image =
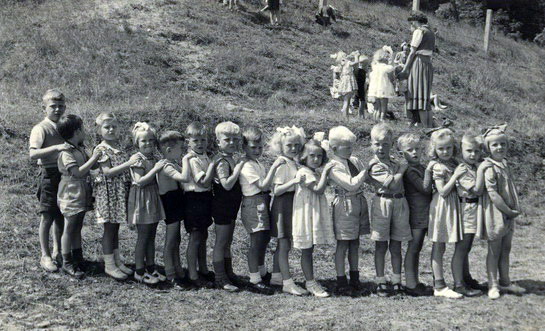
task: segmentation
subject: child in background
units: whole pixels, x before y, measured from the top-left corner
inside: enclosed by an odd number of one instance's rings
[[[339,52],[330,55],[330,59],[331,58],[335,60],[335,64],[330,67],[330,70],[332,70],[332,85],[330,88],[330,92],[331,96],[335,99],[337,99],[341,96],[339,92],[340,78],[340,76],[342,68],[341,63],[343,59],[347,56],[343,51],[339,51]]]
[[[206,259],[206,244],[208,237],[208,227],[212,225],[212,182],[214,175],[215,163],[211,161],[207,154],[208,144],[207,129],[201,122],[192,122],[186,129],[185,134],[188,140],[188,154],[193,155],[189,162],[189,182],[182,185],[185,193],[184,220],[184,225],[186,230],[190,235],[186,256],[188,265],[189,281],[190,285],[197,288],[203,287],[214,281],[215,277],[214,273],[208,270]],[[201,276],[202,280],[198,277]]]
[[[271,285],[283,285],[283,292],[299,296],[309,293],[306,290],[296,285],[291,277],[289,266],[289,253],[291,249],[292,233],[293,200],[295,192],[295,186],[305,179],[297,176],[297,171],[296,160],[299,155],[304,144],[305,133],[302,128],[292,127],[277,128],[270,142],[270,146],[273,152],[278,155],[278,158],[284,160],[275,173],[273,181],[273,200],[271,208],[271,236],[278,238],[278,242],[274,257],[273,273],[271,279]]]
[[[232,283],[238,284],[239,282],[233,271],[232,263],[231,248],[237,215],[239,210],[242,199],[242,193],[239,178],[240,173],[244,164],[244,160],[235,161],[233,157],[240,147],[240,130],[239,126],[232,122],[220,122],[215,129],[216,140],[219,152],[215,159],[215,177],[213,182],[212,217],[215,223],[216,239],[213,252],[213,261],[216,286],[230,292],[237,291],[239,288]]]
[[[57,199],[59,208],[64,218],[64,229],[61,240],[63,259],[62,271],[75,278],[80,279],[84,277],[84,262],[82,248],[81,232],[86,211],[92,210],[92,191],[90,173],[91,168],[95,166],[100,154],[95,151],[90,158],[84,149],[83,143],[86,137],[82,119],[78,116],[70,114],[60,119],[57,123],[57,129],[60,136],[73,147],[58,154],[58,168],[62,176],[59,185]]]
[[[180,227],[183,219],[184,207],[184,193],[181,184],[189,182],[189,159],[194,156],[189,154],[183,157],[184,147],[184,138],[178,131],[166,131],[160,135],[158,143],[163,157],[163,167],[157,175],[157,179],[160,197],[165,214],[166,231],[164,253],[165,272],[167,280],[171,282],[177,289],[184,289],[186,288],[183,280],[185,277],[180,258],[180,251],[179,249],[181,240]],[[178,165],[182,158],[182,165]]]
[[[329,144],[332,154],[329,164],[332,168],[329,174],[329,184],[334,188],[335,198],[332,204],[333,210],[332,215],[335,238],[337,242],[335,257],[335,265],[337,277],[336,293],[341,295],[348,294],[353,294],[360,289],[359,272],[359,239],[361,235],[369,234],[369,219],[367,202],[363,194],[363,184],[368,175],[362,162],[352,154],[354,145],[357,138],[349,129],[343,126],[337,126],[329,130]],[[349,284],[346,276],[345,261],[348,251],[348,255],[350,282]]]
[[[390,250],[393,274],[391,279],[393,294],[402,293],[401,280],[402,259],[401,250],[401,243],[412,239],[411,230],[409,222],[409,207],[405,195],[405,190],[403,184],[403,175],[408,166],[405,162],[400,165],[390,157],[390,152],[393,142],[393,133],[390,127],[382,123],[374,126],[371,131],[371,146],[374,156],[369,165],[369,172],[370,182],[376,189],[376,195],[372,198],[371,217],[371,239],[375,241],[375,264],[377,280],[377,294],[382,297],[391,294],[384,275],[386,251]]]
[[[490,155],[478,168],[483,169],[486,190],[478,210],[478,224],[484,225],[480,234],[483,239],[488,240],[487,270],[489,291],[487,296],[491,299],[496,299],[500,297],[500,290],[517,294],[523,294],[527,290],[511,282],[509,272],[510,263],[509,258],[514,230],[515,220],[521,213],[517,191],[513,181],[513,177],[507,163],[506,157],[508,149],[508,139],[505,133],[506,125],[487,128],[483,135],[485,146]]]
[[[391,55],[384,48],[376,51],[373,57],[373,61],[371,65],[371,71],[369,78],[368,97],[370,101],[374,99],[375,111],[373,114],[374,120],[378,121],[382,121],[385,119],[385,115],[388,111],[388,99],[395,97],[395,92],[393,82],[392,84],[395,67],[391,63]]]
[[[406,282],[405,293],[412,296],[425,296],[430,294],[427,288],[424,284],[419,282],[419,262],[420,254],[428,227],[429,217],[429,209],[432,197],[431,170],[424,167],[420,162],[422,149],[420,136],[413,133],[408,133],[399,137],[397,144],[398,149],[402,152],[408,166],[403,176],[403,184],[405,191],[405,195],[409,208],[409,222],[411,230],[412,240],[409,241],[404,261]]]
[[[319,297],[328,297],[329,295],[316,281],[314,277],[313,258],[314,245],[331,244],[334,240],[333,225],[330,217],[328,204],[324,192],[326,188],[328,173],[333,167],[332,163],[327,164],[321,174],[316,171],[327,162],[326,152],[315,139],[311,139],[305,145],[301,157],[298,159],[301,166],[297,173],[298,178],[305,178],[296,187],[293,203],[293,222],[292,226],[293,236],[293,247],[302,250],[301,260],[301,264],[306,281],[306,289],[313,295]]]
[[[265,294],[272,294],[273,290],[268,286],[264,284],[264,277],[268,275],[265,263],[265,256],[268,244],[270,240],[270,214],[269,210],[270,202],[270,194],[269,189],[276,171],[280,165],[286,162],[284,158],[277,158],[267,174],[264,166],[258,160],[263,151],[263,134],[257,127],[249,127],[243,131],[242,135],[243,143],[243,149],[245,153],[246,160],[240,174],[240,183],[243,196],[241,208],[241,219],[244,226],[250,237],[250,246],[248,252],[248,263],[252,288],[258,292]]]
[[[397,70],[401,71],[404,66],[408,56],[410,52],[410,47],[405,41],[401,45],[401,51],[396,54],[393,62]],[[407,90],[407,83],[405,80],[401,80],[396,78],[395,81],[395,91],[398,96],[406,95]]]
[[[356,51],[347,56],[340,59],[340,74],[339,83],[337,89],[338,94],[343,97],[343,106],[341,111],[345,116],[349,115],[351,100],[358,88],[356,79],[354,75],[354,70],[355,66],[359,64],[359,53],[360,52]]]
[[[133,142],[139,151],[130,158],[135,162],[130,169],[132,184],[129,191],[128,206],[128,214],[129,224],[136,225],[137,233],[137,240],[135,250],[135,258],[136,270],[134,276],[135,280],[148,284],[156,284],[167,279],[164,275],[160,274],[155,265],[155,240],[158,221],[165,219],[165,213],[160,198],[156,176],[163,167],[164,162],[160,162],[153,156],[157,145],[156,131],[145,122],[137,122],[132,129]]]
[[[134,272],[122,263],[119,248],[119,224],[127,222],[127,200],[130,183],[129,168],[135,163],[134,159],[129,160],[128,156],[123,150],[119,140],[119,124],[114,114],[105,112],[100,114],[95,120],[98,127],[98,132],[102,139],[101,143],[96,146],[94,152],[100,155],[98,161],[99,171],[94,180],[94,190],[96,219],[98,224],[103,224],[104,230],[102,241],[102,248],[106,274],[117,280],[124,280]]]
[[[52,89],[47,91],[42,98],[42,106],[45,118],[33,127],[29,139],[29,155],[32,160],[36,160],[40,170],[37,193],[39,204],[38,214],[40,215],[39,237],[41,252],[40,264],[43,269],[49,272],[57,271],[61,264],[53,261],[60,258],[61,238],[64,226],[63,217],[57,205],[57,197],[58,187],[61,177],[57,163],[58,154],[63,151],[69,151],[73,146],[63,140],[57,129],[57,123],[65,111],[65,97],[60,91]],[[55,223],[53,235],[53,258],[49,246],[50,228]]]
[[[353,104],[354,108],[358,108],[358,114],[361,118],[365,117],[366,95],[366,89],[365,89],[367,69],[369,64],[368,57],[364,55],[358,55],[358,65],[354,69],[354,75],[356,80],[357,86],[356,94],[354,98]]]
[[[445,282],[443,272],[443,259],[446,243],[456,243],[463,239],[463,227],[460,212],[460,204],[456,189],[456,183],[467,170],[464,168],[457,168],[457,162],[455,159],[457,152],[457,147],[453,132],[445,127],[435,131],[431,134],[430,149],[430,158],[433,160],[429,163],[428,167],[432,172],[435,189],[430,207],[429,236],[432,242],[432,268],[434,280],[434,296],[459,299],[463,297],[463,295],[448,288]]]
[[[280,11],[281,0],[266,0],[267,5],[262,9],[261,8],[261,12],[267,10],[269,11],[270,19],[270,24],[273,25],[277,25],[279,24],[278,15]]]

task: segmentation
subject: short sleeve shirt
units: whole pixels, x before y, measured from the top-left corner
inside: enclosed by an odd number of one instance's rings
[[[361,172],[363,170],[364,166],[358,158],[351,156],[349,160],[341,158],[333,155],[329,162],[334,164],[329,173],[329,183],[333,188],[337,190],[341,189],[350,192],[356,192],[361,191],[362,186],[363,182],[363,177],[359,178],[362,180],[357,179],[358,174],[352,174],[349,167],[348,162],[349,161]]]
[[[381,194],[391,194],[404,193],[403,181],[400,181],[396,185],[392,185],[393,180],[395,175],[399,169],[399,164],[391,159],[389,163],[385,163],[381,161],[375,156],[370,162],[369,167],[370,165],[369,176],[371,179],[370,181],[376,189],[376,193]]]
[[[79,167],[86,163],[88,159],[87,154],[79,148],[75,148],[69,151],[63,151],[59,153],[58,160],[58,168],[62,175],[67,176],[71,176],[69,169],[73,167]],[[87,173],[84,177],[88,177]]]
[[[266,172],[265,168],[262,164],[257,161],[253,160],[248,160],[242,168],[239,179],[242,190],[243,196],[250,196],[258,194],[263,191],[255,184],[262,182],[266,176]]]
[[[502,163],[489,158],[485,158],[485,162],[491,163],[492,167],[487,167],[484,173],[485,185],[487,192],[496,191],[504,200],[507,205],[512,209],[519,209],[519,205],[518,194],[507,164],[505,160]]]
[[[31,132],[29,139],[29,149],[40,149],[49,147],[55,145],[61,144],[65,142],[58,132],[56,126],[56,124],[49,119],[45,118],[41,122],[34,126]],[[58,152],[53,152],[47,156],[37,160],[38,165],[41,165],[46,168],[57,167]]]
[[[457,180],[456,185],[458,196],[462,198],[477,198],[477,196],[473,193],[473,189],[475,185],[476,179],[476,169],[473,167],[465,163],[461,163],[457,168],[464,168],[468,170]]]
[[[166,161],[166,162],[163,168],[157,175],[157,180],[159,188],[159,194],[163,195],[171,191],[175,191],[181,187],[178,181],[175,180],[174,177],[182,172],[182,167],[178,164],[174,162],[170,161]]]
[[[273,180],[273,184],[277,185],[281,185],[286,183],[296,178],[297,174],[297,168],[296,164],[293,160],[280,156],[286,160],[286,163],[279,166],[276,171]],[[295,185],[294,185],[285,192],[295,192]]]
[[[200,185],[196,183],[202,178],[205,177],[207,169],[211,162],[210,158],[205,154],[200,155],[198,154],[194,154],[197,155],[189,160],[190,172],[190,179],[188,183],[183,184],[184,191],[189,192],[205,192],[211,190],[211,185],[205,186]]]
[[[410,45],[415,48],[419,48],[424,36],[424,34],[423,30],[419,28],[414,31]],[[418,53],[419,54],[427,56],[431,56],[433,55],[433,51],[429,50],[419,50]]]

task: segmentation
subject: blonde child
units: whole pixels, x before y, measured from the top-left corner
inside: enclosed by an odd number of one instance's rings
[[[397,147],[402,153],[408,165],[407,169],[403,176],[403,184],[405,191],[405,195],[409,208],[409,222],[411,229],[412,240],[409,241],[404,261],[406,282],[404,290],[406,294],[413,296],[426,296],[430,294],[427,286],[419,282],[419,262],[420,254],[426,233],[428,228],[429,216],[429,209],[432,197],[431,170],[424,167],[420,162],[422,150],[422,143],[419,135],[412,133],[401,135],[397,142]]]
[[[412,236],[409,221],[409,207],[405,195],[405,191],[403,183],[403,175],[408,166],[406,163],[400,164],[393,160],[390,155],[390,151],[393,144],[393,133],[390,127],[382,123],[374,126],[371,131],[371,146],[374,156],[369,164],[369,182],[375,187],[376,193],[372,200],[371,213],[371,239],[375,241],[375,265],[377,281],[377,295],[385,296],[402,292],[401,281],[402,258],[401,251],[401,243],[412,240]],[[385,267],[385,256],[388,250],[390,251],[393,274],[391,279],[392,285],[391,292],[384,275]]]
[[[42,107],[45,117],[42,121],[33,127],[29,139],[29,155],[32,160],[36,160],[40,170],[37,194],[39,205],[38,213],[40,217],[39,236],[41,252],[40,264],[43,269],[49,272],[57,271],[62,263],[55,263],[55,259],[61,259],[61,238],[64,225],[63,218],[57,204],[57,197],[58,187],[61,177],[57,163],[58,154],[63,151],[69,151],[73,146],[63,140],[57,129],[57,123],[64,113],[66,108],[64,95],[60,91],[52,89],[47,91],[42,97]],[[53,258],[49,246],[50,228],[54,223],[53,242]]]
[[[340,79],[340,75],[342,70],[341,64],[343,60],[348,55],[342,51],[330,55],[331,59],[335,60],[335,64],[330,67],[330,70],[332,70],[332,85],[330,88],[330,94],[334,99],[338,99],[341,95],[339,92]]]
[[[239,151],[241,138],[239,126],[232,122],[220,122],[215,129],[216,140],[219,152],[215,157],[215,175],[212,187],[213,191],[212,208],[212,217],[215,225],[216,239],[213,252],[213,261],[216,286],[227,291],[237,291],[238,287],[234,284],[240,283],[233,271],[232,263],[231,248],[237,215],[239,210],[242,199],[242,193],[239,178],[240,173],[244,164],[244,159],[235,162],[234,154]]]
[[[270,240],[270,187],[276,171],[280,165],[285,163],[285,159],[279,158],[275,161],[268,172],[265,168],[259,161],[263,151],[263,134],[257,127],[249,127],[243,131],[242,136],[243,142],[242,146],[245,153],[246,161],[243,166],[240,175],[240,181],[243,197],[241,207],[241,219],[244,226],[250,237],[250,246],[248,252],[248,263],[252,288],[257,292],[265,294],[272,294],[273,290],[269,286],[265,285],[264,280],[268,275],[265,263],[265,256],[268,244]]]
[[[279,158],[284,160],[284,163],[279,166],[274,176],[273,183],[273,200],[271,208],[271,236],[278,239],[277,248],[274,257],[273,273],[271,279],[271,285],[283,285],[283,292],[299,296],[309,293],[306,290],[296,285],[291,277],[289,266],[289,253],[291,248],[292,236],[292,229],[293,201],[296,185],[300,183],[305,178],[297,176],[297,169],[296,160],[300,153],[304,144],[304,140],[305,134],[302,128],[294,127],[277,128],[269,144],[271,149]]]
[[[340,76],[338,85],[337,90],[338,94],[343,98],[343,106],[341,111],[347,118],[349,114],[349,110],[352,98],[355,94],[358,89],[356,78],[354,74],[354,69],[359,63],[359,53],[360,52],[356,51],[347,56],[340,58]]]
[[[132,129],[133,144],[137,147],[138,152],[130,158],[136,162],[129,168],[132,182],[129,192],[128,205],[128,217],[130,225],[135,225],[137,230],[137,240],[135,250],[135,258],[136,270],[134,276],[135,280],[148,284],[156,284],[167,279],[155,268],[155,240],[158,221],[165,219],[165,213],[160,198],[156,176],[163,167],[164,163],[157,160],[154,155],[157,144],[156,130],[144,122],[137,122]]]
[[[58,206],[64,218],[64,229],[61,240],[61,245],[63,257],[62,271],[75,278],[80,279],[84,277],[84,262],[82,251],[81,232],[86,211],[92,210],[92,193],[90,171],[95,165],[99,157],[99,153],[95,152],[89,158],[84,148],[83,143],[86,137],[82,119],[78,116],[70,114],[60,119],[57,123],[57,129],[60,136],[73,147],[58,154],[58,169],[62,175],[59,185],[57,197]]]
[[[432,173],[435,189],[430,207],[429,236],[432,242],[432,268],[434,280],[434,296],[459,299],[464,296],[448,288],[444,280],[443,267],[443,258],[446,243],[456,243],[463,239],[463,227],[460,212],[460,204],[456,189],[456,182],[467,170],[463,168],[457,168],[457,162],[455,158],[458,150],[454,134],[450,129],[444,128],[435,131],[431,134],[430,149],[430,158],[432,159],[428,166]]]
[[[314,277],[313,262],[313,251],[315,245],[330,244],[334,241],[333,226],[330,216],[328,204],[324,192],[326,188],[328,174],[333,166],[332,162],[325,166],[321,174],[317,170],[327,162],[326,152],[317,140],[311,139],[304,146],[299,162],[301,166],[297,173],[298,177],[305,178],[296,187],[293,203],[293,218],[292,222],[293,240],[293,244],[294,248],[301,249],[301,264],[306,281],[306,289],[313,295],[319,297],[328,297],[329,293],[324,290],[316,281]]]
[[[119,141],[119,124],[114,114],[105,112],[97,117],[95,122],[98,128],[98,132],[102,140],[93,150],[100,155],[98,161],[99,171],[94,180],[95,211],[97,223],[103,225],[104,229],[102,240],[103,257],[105,266],[105,274],[117,280],[124,280],[134,272],[122,263],[119,248],[119,224],[127,222],[127,199],[130,183],[129,168],[135,163],[134,159],[129,160],[128,155],[124,151]]]
[[[515,218],[521,214],[517,190],[513,181],[513,176],[507,163],[506,157],[509,145],[506,133],[506,125],[487,128],[483,134],[485,147],[490,156],[478,167],[484,169],[485,192],[478,210],[478,224],[483,225],[480,234],[483,239],[488,240],[487,269],[489,290],[487,295],[491,299],[496,299],[500,297],[500,290],[517,294],[525,293],[525,289],[511,282],[509,274],[509,258],[514,228]]]
[[[181,240],[180,228],[183,218],[185,199],[182,184],[189,182],[189,159],[193,157],[190,153],[182,158],[184,151],[184,137],[178,131],[166,131],[160,135],[158,142],[163,158],[163,167],[157,175],[157,179],[160,197],[165,214],[166,231],[165,238],[164,254],[165,272],[167,280],[171,282],[173,286],[179,289],[186,289],[186,285],[184,281],[185,276],[180,259],[180,252],[179,248]],[[182,165],[179,165],[181,159]]]
[[[395,68],[391,63],[391,54],[384,49],[377,50],[374,54],[371,66],[371,72],[369,76],[368,98],[371,103],[374,99],[375,109],[373,116],[376,121],[382,121],[385,119],[385,115],[388,111],[388,99],[395,97],[395,92],[393,82],[392,84]]]
[[[207,154],[208,146],[208,134],[207,129],[201,122],[192,122],[187,126],[185,134],[188,140],[188,152],[192,157],[189,163],[189,182],[182,185],[185,193],[184,220],[184,225],[186,230],[190,235],[186,253],[190,286],[197,288],[206,287],[215,279],[214,273],[209,271],[206,260],[206,244],[208,237],[208,229],[212,224],[212,182],[214,178],[215,163],[211,161]]]
[[[356,157],[352,155],[354,145],[357,137],[347,128],[343,126],[337,126],[329,130],[329,144],[332,155],[329,163],[332,168],[329,174],[329,183],[334,190],[335,198],[332,204],[333,208],[332,215],[335,238],[337,242],[335,257],[335,265],[337,277],[336,294],[355,294],[360,287],[359,274],[359,237],[365,234],[369,234],[369,218],[367,202],[363,194],[363,184],[368,175],[363,163]],[[350,283],[348,283],[345,268],[345,260],[348,252]]]

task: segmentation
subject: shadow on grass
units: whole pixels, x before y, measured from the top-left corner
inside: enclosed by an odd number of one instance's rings
[[[545,296],[545,281],[531,280],[527,279],[525,280],[521,280],[516,282],[518,285],[526,289],[528,295],[529,294],[533,294],[541,296]]]

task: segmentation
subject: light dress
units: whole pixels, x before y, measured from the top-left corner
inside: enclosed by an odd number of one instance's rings
[[[372,65],[372,69],[369,78],[368,97],[381,98],[392,98],[396,95],[394,86],[390,78],[390,74],[394,72],[395,68],[391,65],[383,63],[376,63]]]

